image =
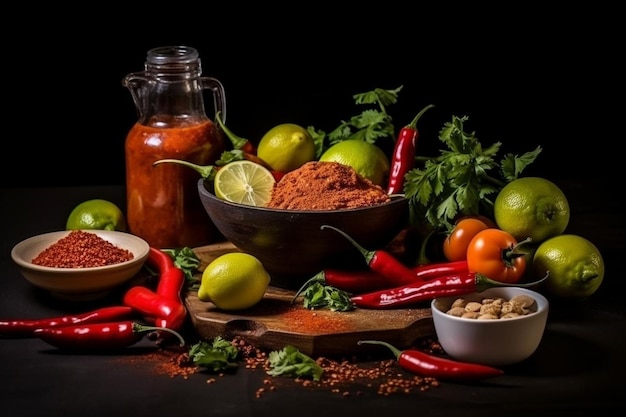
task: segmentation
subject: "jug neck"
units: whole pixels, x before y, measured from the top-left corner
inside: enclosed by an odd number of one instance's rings
[[[177,127],[197,124],[208,120],[204,106],[201,75],[202,71],[200,58],[197,50],[193,48],[184,46],[170,46],[155,48],[148,51],[144,72],[133,77],[126,84],[129,88],[136,104],[139,116],[138,122],[145,125],[157,127]]]
[[[201,75],[202,69],[198,51],[194,48],[183,46],[166,46],[152,49],[148,51],[145,66],[145,70],[147,74],[160,82],[167,83],[169,82],[178,83],[188,80],[198,79]]]

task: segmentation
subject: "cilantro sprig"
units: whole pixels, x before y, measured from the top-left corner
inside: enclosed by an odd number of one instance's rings
[[[173,259],[175,266],[183,271],[187,284],[193,289],[195,285],[199,285],[195,280],[194,276],[198,271],[201,261],[191,247],[183,247],[182,248],[162,249],[162,251],[169,255]]]
[[[533,151],[520,155],[506,154],[499,162],[495,159],[502,143],[496,142],[487,147],[483,147],[474,132],[466,132],[464,124],[468,119],[467,115],[463,117],[452,116],[451,122],[446,122],[439,133],[439,139],[447,146],[448,150],[441,150],[441,154],[434,158],[420,157],[416,158],[416,163],[423,162],[423,168],[416,167],[406,174],[404,190],[406,198],[409,199],[411,210],[411,224],[421,224],[424,218],[435,230],[442,229],[451,230],[455,219],[460,215],[468,215],[485,214],[492,217],[493,209],[493,201],[501,188],[507,183],[517,178],[522,171],[537,158],[542,149],[538,147]]]
[[[395,140],[395,129],[391,115],[387,111],[387,107],[397,102],[399,93],[404,86],[391,90],[376,88],[371,91],[353,95],[356,104],[368,106],[365,110],[347,120],[342,120],[338,126],[328,133],[308,125],[307,130],[314,140],[316,147],[316,158],[320,157],[330,146],[345,140],[356,139],[374,143],[384,138]]]
[[[218,372],[237,369],[238,365],[239,350],[230,342],[224,339],[220,336],[216,336],[211,342],[203,340],[191,346],[189,352],[189,356],[195,365],[201,366],[212,372]]]
[[[292,304],[301,295],[303,299],[303,307],[310,310],[319,309],[328,309],[332,311],[350,311],[354,309],[354,304],[351,299],[350,294],[333,286],[326,285],[323,272],[317,274],[305,282],[296,293],[292,300]]]
[[[270,368],[266,373],[272,376],[307,377],[317,381],[323,376],[323,369],[315,360],[299,351],[295,346],[288,345],[280,350],[271,351],[268,356]]]

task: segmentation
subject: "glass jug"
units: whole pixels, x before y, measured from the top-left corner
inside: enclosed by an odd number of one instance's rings
[[[130,232],[145,239],[153,248],[167,248],[196,247],[211,243],[218,234],[202,205],[197,190],[198,172],[188,167],[174,163],[152,164],[159,159],[178,159],[201,165],[213,165],[225,148],[223,134],[205,112],[203,97],[205,88],[212,91],[215,111],[225,120],[226,114],[225,96],[222,84],[215,78],[202,76],[201,61],[197,50],[186,46],[157,47],[148,51],[144,71],[128,74],[121,83],[129,89],[137,109],[138,119],[127,135],[125,146],[127,212],[127,222]]]

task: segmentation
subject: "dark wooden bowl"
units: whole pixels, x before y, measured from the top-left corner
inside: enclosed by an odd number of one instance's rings
[[[343,236],[331,229],[321,229],[321,225],[331,225],[344,231],[363,247],[369,250],[380,249],[389,243],[408,223],[409,208],[408,200],[401,196],[393,196],[390,202],[372,207],[327,211],[291,210],[264,208],[233,203],[218,199],[212,192],[212,184],[201,178],[198,182],[199,195],[203,205],[211,220],[223,236],[241,250],[257,257],[264,265],[272,277],[272,285],[288,288],[297,288],[309,278],[327,267],[349,267],[366,265],[363,255]]]

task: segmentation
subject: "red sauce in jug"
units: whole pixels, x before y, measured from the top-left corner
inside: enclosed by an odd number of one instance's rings
[[[168,158],[184,160],[200,165],[208,165],[217,160],[224,149],[224,141],[215,124],[211,120],[177,122],[151,123],[151,126],[136,123],[129,132],[126,139],[126,153],[127,221],[130,232],[145,239],[151,246],[158,248],[198,247],[212,242],[218,233],[201,203],[197,188],[197,182],[201,178],[198,172],[188,167],[173,163],[164,163],[153,165],[155,161]]]

